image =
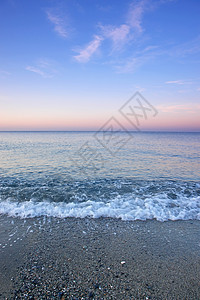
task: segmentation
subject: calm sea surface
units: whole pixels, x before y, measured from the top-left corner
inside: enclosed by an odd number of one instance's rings
[[[106,217],[121,218],[125,220],[146,219],[155,218],[162,221],[166,220],[189,219],[200,219],[200,133],[181,133],[135,132],[131,133],[59,132],[0,132],[0,214],[6,214],[11,216],[32,217],[44,215],[49,216],[66,217],[70,216],[79,217]]]

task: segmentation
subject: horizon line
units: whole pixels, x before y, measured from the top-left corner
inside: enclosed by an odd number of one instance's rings
[[[54,133],[52,132],[104,132],[109,130],[0,130],[0,133],[13,132],[24,132],[31,133],[35,132],[37,133],[42,132],[46,132],[46,133],[50,132]],[[118,132],[123,133],[129,132],[133,133],[133,132],[137,133],[152,132],[171,133],[200,133],[200,132],[199,128],[198,130],[194,130],[190,131],[186,130],[119,130],[109,131],[112,132]]]

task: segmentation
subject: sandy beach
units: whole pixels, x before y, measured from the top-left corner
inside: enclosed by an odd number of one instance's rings
[[[148,221],[122,221],[118,219],[103,218],[97,219],[81,219],[69,218],[65,219],[47,218],[35,218],[26,220],[1,216],[0,246],[0,299],[7,299],[200,299],[200,221],[177,221],[159,222],[154,220]]]

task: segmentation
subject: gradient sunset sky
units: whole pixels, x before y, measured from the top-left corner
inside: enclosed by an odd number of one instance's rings
[[[149,117],[141,122],[141,130],[200,131],[200,0],[143,0],[139,1],[117,0],[0,0],[0,130],[98,130],[109,118],[113,116],[128,129],[135,129],[119,114],[119,109],[137,90],[159,111],[155,117]]]

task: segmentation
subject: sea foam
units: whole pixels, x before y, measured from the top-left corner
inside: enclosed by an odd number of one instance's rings
[[[175,220],[184,220],[195,219],[200,220],[200,197],[189,198],[187,197],[182,197],[175,199],[169,199],[166,194],[161,194],[143,199],[138,197],[134,198],[130,195],[118,196],[108,201],[94,201],[90,200],[83,202],[72,202],[68,203],[62,202],[53,202],[43,201],[39,202],[31,200],[30,201],[18,202],[7,200],[0,202],[0,214],[5,214],[12,217],[29,218],[44,216],[49,216],[62,218],[71,217],[82,218],[89,217],[96,218],[103,217],[120,218],[123,220],[140,220],[155,219],[160,221]]]

